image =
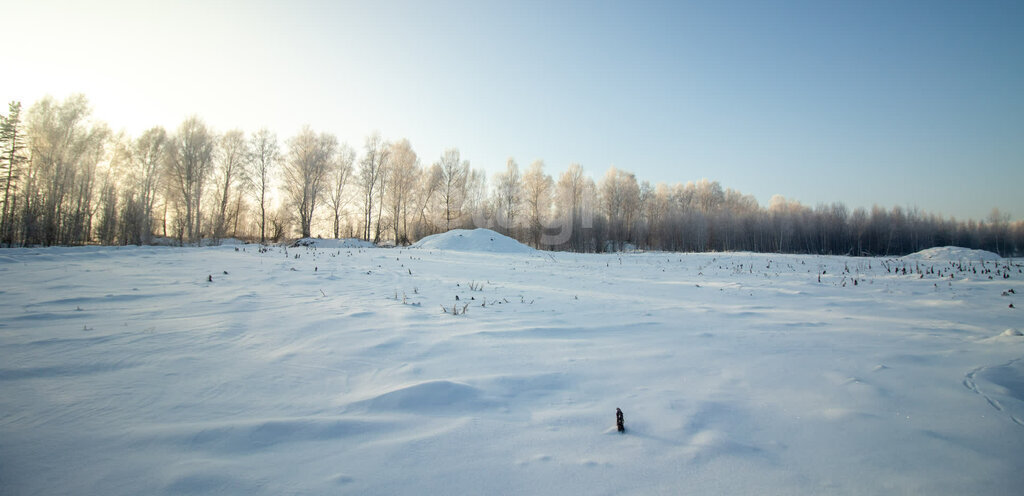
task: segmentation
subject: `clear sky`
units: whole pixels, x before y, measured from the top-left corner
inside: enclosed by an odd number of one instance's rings
[[[445,148],[457,146],[474,167],[497,173],[510,155],[523,167],[542,158],[553,176],[575,161],[597,180],[611,164],[652,182],[676,183],[707,178],[756,197],[764,206],[775,193],[808,205],[842,200],[848,207],[913,206],[949,217],[984,219],[994,206],[1024,220],[1024,1],[758,1],[584,2],[519,0],[506,2],[378,1],[96,1],[0,0],[4,49],[0,51],[0,98],[31,103],[48,94],[61,99],[76,91],[87,95],[98,118],[134,135],[155,124],[174,129],[187,115],[198,114],[217,130],[272,128],[285,140],[307,123],[361,150],[365,135],[379,130],[386,139],[408,138],[426,165],[437,159]]]

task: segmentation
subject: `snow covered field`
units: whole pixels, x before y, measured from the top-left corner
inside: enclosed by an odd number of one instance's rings
[[[1024,291],[1021,263],[950,250],[900,260],[734,253],[585,255],[524,250],[483,231],[427,241],[420,250],[347,247],[330,243],[261,252],[256,246],[7,249],[0,257],[0,494],[162,494],[1019,494],[1024,481],[1024,345],[1020,291]],[[615,408],[624,411],[627,434],[614,432]]]

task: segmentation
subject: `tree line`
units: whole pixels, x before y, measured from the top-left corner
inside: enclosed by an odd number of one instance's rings
[[[990,250],[1006,256],[1019,256],[1024,248],[1024,224],[995,209],[987,219],[959,221],[903,207],[848,210],[842,203],[811,207],[777,196],[764,208],[754,198],[706,179],[671,185],[638,180],[631,172],[611,167],[596,182],[577,163],[552,176],[540,159],[523,168],[512,158],[490,181],[453,147],[432,160],[421,159],[407,139],[387,141],[378,133],[369,135],[359,150],[339,141],[335,135],[306,127],[282,142],[267,128],[249,134],[237,129],[218,134],[198,116],[189,117],[172,131],[156,126],[133,138],[92,119],[87,98],[74,94],[61,102],[47,96],[23,112],[20,102],[10,102],[7,115],[0,115],[0,245],[9,246],[107,244],[149,244],[160,238],[183,244],[233,237],[266,243],[289,237],[318,234],[405,245],[423,237],[456,228],[489,227],[540,249],[594,252],[629,249],[677,251],[743,251],[861,255],[900,255],[935,246],[953,245]]]

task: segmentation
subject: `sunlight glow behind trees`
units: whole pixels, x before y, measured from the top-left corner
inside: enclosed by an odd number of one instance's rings
[[[1018,256],[1024,247],[1024,224],[995,208],[984,221],[959,222],[913,208],[856,208],[851,213],[841,201],[809,207],[776,194],[765,209],[752,196],[710,180],[655,184],[613,166],[596,183],[579,163],[571,163],[564,172],[549,174],[538,160],[521,177],[514,156],[507,160],[506,170],[490,181],[453,147],[425,167],[408,139],[386,140],[379,132],[367,136],[361,155],[331,133],[305,126],[279,150],[276,137],[264,129],[251,136],[238,129],[218,134],[198,116],[190,116],[172,132],[154,126],[136,139],[124,133],[112,134],[106,124],[94,120],[84,95],[75,95],[61,102],[48,97],[30,106],[24,123],[18,103],[12,103],[0,129],[0,173],[4,194],[0,243],[7,245],[143,244],[158,237],[184,244],[229,237],[263,241],[319,235],[357,237],[377,243],[407,244],[428,235],[457,228],[490,227],[540,248],[590,252],[617,250],[734,251],[876,255],[903,254],[935,246],[958,245]]]

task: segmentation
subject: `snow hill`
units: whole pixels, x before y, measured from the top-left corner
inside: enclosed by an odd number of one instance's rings
[[[984,250],[979,250],[953,246],[945,246],[926,249],[903,257],[903,258],[913,260],[946,261],[958,262],[983,261],[997,261],[1002,260],[1001,256],[995,253]]]
[[[496,253],[534,253],[534,249],[519,242],[514,239],[489,229],[480,228],[471,230],[458,229],[425,237],[410,247],[425,249]]]

